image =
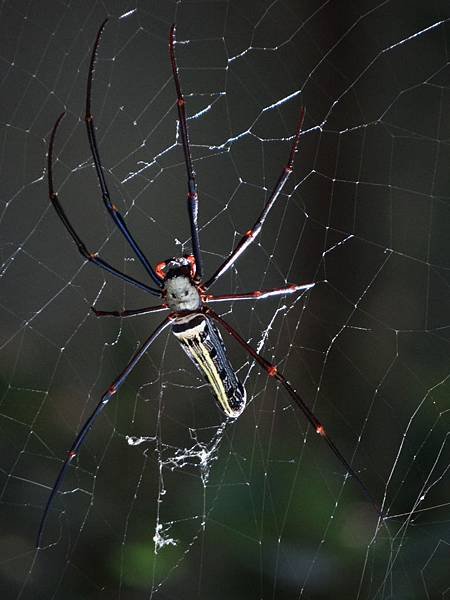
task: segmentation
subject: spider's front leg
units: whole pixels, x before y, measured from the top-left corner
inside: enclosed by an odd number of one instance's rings
[[[66,214],[61,204],[57,193],[54,188],[53,177],[53,152],[56,135],[59,126],[65,114],[63,111],[59,116],[55,123],[51,132],[47,160],[48,194],[53,207],[64,226],[74,241],[80,253],[86,260],[125,281],[156,296],[161,296],[161,290],[152,288],[146,284],[119,270],[114,267],[95,253],[91,252],[86,246],[74,228]]]
[[[186,112],[186,101],[182,92],[175,52],[176,34],[176,27],[173,23],[169,33],[169,53],[177,97],[177,106],[179,126],[187,174],[188,184],[187,204],[190,224],[193,254],[195,258],[196,270],[196,281],[200,281],[203,273],[202,258],[201,254],[198,224],[198,190],[196,178],[196,174],[193,167]]]
[[[105,19],[99,28],[92,52],[91,56],[87,82],[86,93],[85,123],[90,147],[95,167],[104,205],[118,229],[122,234],[136,255],[138,259],[159,290],[162,286],[162,283],[132,234],[129,230],[123,217],[117,207],[112,203],[101,160],[95,133],[94,117],[91,110],[91,97],[94,72],[98,48],[102,34],[108,20],[109,19]]]
[[[209,288],[213,284],[226,272],[254,241],[259,234],[270,211],[282,190],[293,170],[295,155],[298,149],[299,142],[305,115],[305,108],[302,107],[293,143],[290,152],[288,161],[284,167],[275,185],[267,202],[253,227],[247,231],[238,243],[236,247],[204,285],[205,289]]]

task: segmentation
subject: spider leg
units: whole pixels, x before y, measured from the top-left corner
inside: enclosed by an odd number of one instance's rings
[[[168,307],[165,305],[161,305],[157,306],[147,307],[136,309],[125,310],[119,311],[109,311],[99,310],[92,306],[91,309],[97,317],[102,317],[106,316],[119,317],[125,318],[157,312],[168,310]]]
[[[59,201],[58,196],[54,189],[53,180],[53,150],[55,137],[59,125],[65,114],[64,111],[58,118],[51,133],[47,159],[48,169],[48,180],[49,198],[59,217],[70,235],[75,242],[79,251],[84,258],[103,269],[125,281],[150,293],[157,296],[161,296],[161,291],[150,287],[134,278],[120,271],[101,258],[96,254],[89,251],[73,227]]]
[[[98,30],[91,57],[88,75],[86,97],[86,105],[85,120],[89,143],[105,207],[116,225],[123,235],[135,253],[141,263],[156,285],[161,288],[163,284],[130,232],[121,214],[118,209],[111,201],[110,195],[103,169],[97,144],[94,123],[94,118],[91,112],[91,95],[93,76],[99,42],[108,19],[105,19]]]
[[[295,404],[302,412],[314,429],[325,441],[346,470],[357,482],[374,507],[378,515],[383,519],[384,516],[378,504],[373,498],[366,486],[327,433],[323,425],[308,406],[299,394],[297,393],[277,367],[269,362],[244,340],[236,330],[211,309],[206,308],[205,313],[219,323],[246,351],[267,373],[271,377],[279,381],[287,391]]]
[[[154,341],[159,335],[171,322],[171,312],[147,339],[133,356],[125,368],[109,387],[92,413],[82,427],[74,441],[61,468],[51,491],[44,510],[39,527],[36,542],[36,547],[39,548],[43,532],[50,508],[55,497],[59,490],[65,476],[68,468],[73,460],[77,455],[79,450],[96,419],[119,389],[139,361]]]
[[[254,240],[258,236],[271,209],[285,185],[293,169],[294,159],[298,148],[300,136],[305,116],[305,108],[302,107],[288,161],[284,167],[271,193],[269,198],[257,220],[251,229],[247,231],[238,243],[236,247],[204,285],[205,289],[209,288],[215,282],[228,270]]]
[[[315,283],[311,283],[307,284],[292,284],[286,287],[280,288],[274,288],[266,290],[259,290],[246,293],[219,295],[205,294],[204,299],[205,302],[216,302],[242,300],[255,300],[264,299],[269,297],[290,294],[301,291],[305,291],[314,287]]]
[[[203,271],[198,228],[198,192],[195,172],[193,168],[185,106],[186,102],[182,92],[181,87],[175,53],[174,46],[176,42],[175,36],[176,28],[175,23],[171,27],[169,35],[169,52],[173,75],[177,96],[177,106],[179,123],[179,127],[185,160],[188,182],[188,192],[187,199],[190,224],[193,253],[196,265],[196,278],[200,281]]]

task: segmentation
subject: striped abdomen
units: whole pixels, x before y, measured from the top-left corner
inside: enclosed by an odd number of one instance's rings
[[[206,380],[211,386],[219,406],[227,416],[234,418],[238,417],[246,406],[246,392],[244,387],[238,379],[228,359],[224,345],[219,331],[209,318],[200,313],[192,313],[187,316],[175,319],[171,329],[186,353],[202,374]]]

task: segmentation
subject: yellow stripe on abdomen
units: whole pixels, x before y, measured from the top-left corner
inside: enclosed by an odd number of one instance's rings
[[[222,379],[218,370],[212,359],[208,349],[202,341],[199,335],[191,338],[189,340],[185,340],[184,343],[189,349],[192,358],[204,373],[224,411],[229,417],[235,417],[236,413],[230,405],[229,400]]]

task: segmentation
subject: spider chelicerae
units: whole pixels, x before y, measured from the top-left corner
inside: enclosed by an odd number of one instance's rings
[[[217,324],[233,337],[270,377],[279,382],[287,391],[294,405],[299,408],[317,433],[322,437],[350,475],[356,480],[381,515],[380,510],[362,481],[329,436],[321,422],[276,366],[268,361],[243,339],[239,333],[208,305],[217,302],[261,299],[304,291],[313,287],[314,283],[289,285],[285,287],[237,294],[211,295],[208,290],[232,266],[258,236],[269,213],[292,172],[306,111],[302,108],[288,159],[262,211],[253,226],[243,236],[230,254],[210,277],[204,281],[197,219],[198,213],[198,197],[196,177],[192,162],[186,113],[186,101],[182,93],[175,53],[175,24],[171,27],[169,37],[169,54],[176,91],[179,129],[186,167],[188,187],[187,200],[193,254],[165,260],[153,268],[128,228],[118,208],[112,203],[98,149],[91,106],[91,98],[93,75],[99,43],[108,19],[104,20],[98,31],[91,55],[87,81],[85,120],[89,143],[105,207],[117,227],[123,235],[152,281],[154,288],[115,268],[96,253],[90,252],[73,227],[60,203],[53,184],[53,150],[56,133],[64,114],[59,116],[51,132],[48,153],[48,176],[49,198],[59,217],[85,259],[126,282],[162,299],[159,305],[130,310],[108,311],[91,308],[98,317],[130,317],[169,310],[168,315],[145,341],[102,396],[100,401],[77,435],[64,461],[48,498],[39,526],[36,545],[40,547],[44,527],[53,501],[61,486],[68,467],[76,456],[95,421],[157,337],[171,324],[173,333],[189,357],[210,385],[219,407],[228,418],[236,419],[246,406],[246,392],[230,363]]]

